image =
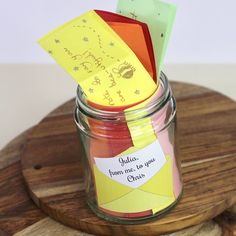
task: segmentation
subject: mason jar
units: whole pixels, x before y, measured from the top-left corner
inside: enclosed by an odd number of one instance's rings
[[[87,100],[86,93],[85,95],[79,86],[77,90],[75,117],[75,121],[84,151],[81,156],[84,172],[84,179],[87,203],[95,214],[107,220],[127,224],[143,223],[157,217],[171,209],[179,201],[182,191],[182,185],[178,147],[175,140],[176,134],[176,102],[171,90],[170,85],[164,73],[161,73],[159,86],[156,92],[147,100],[137,105],[122,110],[108,109],[101,108],[97,105],[93,104]]]

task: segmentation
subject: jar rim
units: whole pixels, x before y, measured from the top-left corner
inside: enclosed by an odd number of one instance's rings
[[[143,118],[147,117],[161,109],[166,103],[170,97],[171,96],[171,92],[168,80],[166,75],[162,72],[161,71],[160,78],[160,82],[159,86],[162,86],[162,91],[161,95],[148,102],[145,106],[137,108],[132,109],[132,107],[126,109],[124,113],[124,110],[118,111],[114,111],[103,109],[99,109],[92,106],[87,103],[86,94],[85,94],[80,86],[77,87],[76,100],[76,108],[80,108],[76,110],[78,110],[83,113],[87,116],[94,119],[99,120],[105,120],[110,121],[108,120],[116,121],[114,120],[120,121],[125,120],[126,122],[128,121],[132,121],[134,116],[136,120],[137,119]],[[159,89],[158,87],[157,90]]]

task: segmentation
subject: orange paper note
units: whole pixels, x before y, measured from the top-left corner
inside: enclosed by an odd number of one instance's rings
[[[156,75],[154,74],[155,72],[153,68],[152,69],[151,59],[149,55],[149,54],[143,30],[141,26],[137,24],[124,23],[116,22],[108,22],[109,26],[121,37],[132,50],[136,55],[140,61],[144,66],[154,80]]]
[[[148,27],[145,23],[134,20],[114,13],[96,10],[96,12],[120,37],[130,48],[136,55],[145,68],[149,73],[155,82],[157,81],[156,74],[157,74],[156,70],[155,61],[152,42]]]

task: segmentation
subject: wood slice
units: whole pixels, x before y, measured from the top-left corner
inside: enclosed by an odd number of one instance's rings
[[[74,101],[69,102],[55,111],[39,123],[32,131],[27,140],[24,151],[21,157],[23,174],[30,193],[36,204],[51,217],[64,224],[83,231],[99,235],[156,235],[176,231],[211,219],[236,203],[236,105],[234,101],[218,93],[201,87],[180,83],[172,83],[172,88],[177,99],[178,113],[178,124],[179,130],[178,137],[180,148],[180,156],[182,160],[182,166],[184,185],[184,193],[181,201],[171,212],[161,219],[146,224],[134,225],[122,225],[110,223],[95,216],[86,204],[82,176],[82,168],[79,156],[80,148],[72,114]]]
[[[70,236],[90,236],[87,234],[73,229],[60,224],[43,214],[41,210],[35,206],[26,192],[26,187],[24,184],[21,172],[20,159],[19,157],[28,132],[25,132],[9,143],[4,149],[0,151],[0,185],[1,189],[0,200],[0,208],[1,212],[0,217],[0,236],[8,236],[12,235],[17,236],[53,236],[57,235]],[[214,221],[201,224],[170,235],[173,236],[177,236],[181,235],[194,236],[199,233],[199,235],[205,235],[206,232],[208,236],[220,236],[221,229]]]

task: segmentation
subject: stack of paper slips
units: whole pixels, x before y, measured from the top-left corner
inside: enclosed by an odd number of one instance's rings
[[[149,13],[157,8],[150,9],[144,12],[139,10],[147,3],[139,0],[130,1],[119,1],[118,8],[119,14],[96,10],[86,13],[59,27],[39,40],[40,45],[76,80],[86,95],[89,105],[104,111],[118,111],[123,112],[125,117],[129,110],[146,107],[153,99],[157,99],[162,92],[159,83],[159,76],[164,53],[174,18],[175,11],[172,5],[153,0],[148,2],[157,2],[161,6],[157,14],[163,14],[159,23],[151,19],[157,17]],[[163,131],[160,135],[155,131],[154,125],[163,123],[166,117],[166,109],[161,113],[139,120],[134,117],[133,121],[117,122],[88,118],[91,132],[103,138],[90,138],[89,157],[91,159],[97,202],[100,209],[108,214],[116,216],[136,218],[155,214],[172,204],[180,194],[181,184],[175,159],[173,146],[169,140],[168,131]]]

